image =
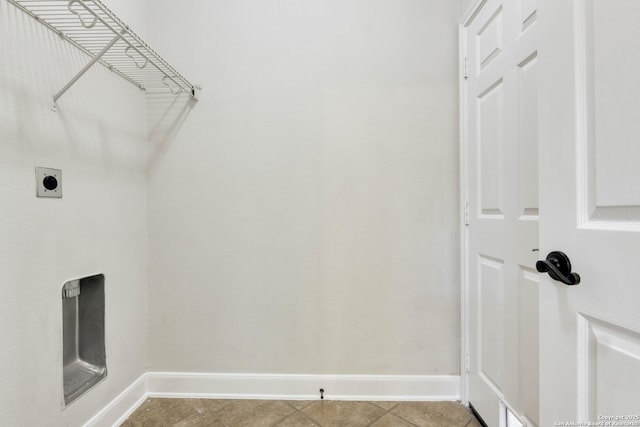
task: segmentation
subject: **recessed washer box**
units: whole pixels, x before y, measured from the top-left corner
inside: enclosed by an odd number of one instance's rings
[[[37,197],[58,198],[62,198],[62,171],[58,169],[47,168],[43,167],[36,167],[36,181]]]
[[[87,392],[107,376],[105,345],[105,297],[104,286],[105,278],[103,274],[95,275],[67,281],[62,288],[63,340],[63,370],[64,402],[66,407]]]

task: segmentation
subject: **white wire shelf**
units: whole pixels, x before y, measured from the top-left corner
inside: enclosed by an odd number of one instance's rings
[[[119,18],[99,0],[7,0],[87,54],[92,60],[81,70],[59,91],[53,97],[53,109],[57,110],[56,101],[97,61],[142,90],[156,92],[169,92],[175,95],[186,93],[197,101],[200,87],[191,83],[145,42]]]

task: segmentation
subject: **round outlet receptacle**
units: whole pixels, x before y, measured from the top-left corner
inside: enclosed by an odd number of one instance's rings
[[[57,179],[53,176],[48,175],[50,176],[46,176],[43,180],[43,185],[46,189],[51,191],[56,189],[58,187],[58,183]]]

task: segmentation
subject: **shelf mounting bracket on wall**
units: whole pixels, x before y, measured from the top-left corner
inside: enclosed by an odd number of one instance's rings
[[[53,96],[52,110],[57,111],[57,100],[65,93],[96,63],[101,64],[147,93],[166,93],[176,96],[184,93],[196,101],[199,96],[200,86],[191,83],[145,42],[99,0],[7,0],[87,54],[91,59],[76,75]]]

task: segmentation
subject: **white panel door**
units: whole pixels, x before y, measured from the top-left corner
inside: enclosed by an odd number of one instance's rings
[[[466,138],[463,152],[468,220],[465,242],[465,257],[468,345],[469,357],[467,383],[469,401],[490,426],[499,426],[505,419],[505,406],[510,408],[520,419],[530,425],[538,425],[538,308],[539,276],[535,269],[538,244],[538,153],[537,97],[536,0],[486,0],[463,26],[463,51],[466,55],[466,79],[463,84]]]
[[[587,425],[588,421],[602,423],[592,425],[640,425],[640,77],[640,0],[539,0],[539,60],[540,210],[540,256],[556,249],[565,252],[582,280],[577,286],[568,286],[541,275],[540,292],[540,351],[541,425],[552,426],[571,421]]]

